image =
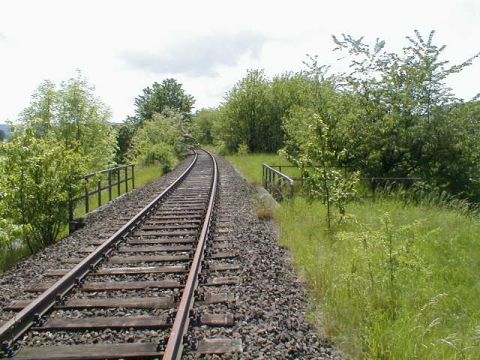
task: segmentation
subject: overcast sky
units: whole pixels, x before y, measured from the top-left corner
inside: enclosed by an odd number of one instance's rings
[[[426,35],[435,28],[437,43],[447,45],[445,57],[453,62],[460,62],[480,51],[480,0],[398,0],[272,1],[250,0],[234,1],[145,1],[141,0],[47,1],[0,0],[0,122],[16,119],[18,114],[29,102],[31,94],[43,80],[48,79],[58,83],[74,75],[76,69],[80,69],[92,85],[96,86],[96,93],[112,110],[114,121],[123,121],[126,115],[133,114],[133,101],[143,88],[168,77],[173,77],[183,84],[185,90],[196,98],[196,108],[216,106],[221,102],[226,92],[251,68],[264,68],[268,76],[291,70],[301,70],[307,53],[319,55],[319,62],[335,67],[337,54],[332,52],[331,34],[347,33],[356,36],[364,35],[373,41],[377,36],[386,39],[388,49],[399,50],[406,44],[405,37],[417,29]],[[452,79],[450,83],[457,95],[468,100],[480,91],[480,60],[474,65]]]

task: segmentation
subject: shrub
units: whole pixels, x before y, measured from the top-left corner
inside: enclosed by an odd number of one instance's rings
[[[25,244],[33,253],[37,247],[53,243],[67,222],[69,196],[75,196],[80,189],[80,178],[86,171],[86,166],[88,159],[73,151],[66,148],[64,144],[52,141],[47,137],[37,138],[27,131],[6,144],[2,144],[2,152],[3,156],[0,161],[0,192],[2,196],[3,218],[11,223],[9,232],[17,235],[10,238],[10,242],[17,238],[20,233]]]

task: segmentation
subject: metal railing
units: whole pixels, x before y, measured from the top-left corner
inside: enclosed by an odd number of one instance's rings
[[[278,200],[291,199],[302,186],[304,181],[304,177],[291,177],[282,172],[282,169],[297,168],[295,165],[272,165],[262,164],[262,184],[265,189],[270,192],[273,197]],[[375,192],[377,189],[387,185],[394,189],[393,184],[398,187],[405,186],[411,186],[414,182],[423,180],[419,177],[361,177],[360,180],[366,182],[371,192],[371,196],[361,196],[365,198],[371,197],[375,198]]]
[[[75,210],[79,203],[84,202],[84,214],[90,213],[91,208],[90,204],[92,195],[96,201],[97,208],[103,205],[102,197],[108,190],[108,198],[105,202],[105,204],[111,201],[122,194],[122,184],[124,184],[124,193],[129,192],[129,183],[131,180],[131,189],[135,188],[135,164],[127,164],[116,167],[92,173],[86,175],[81,179],[84,183],[84,193],[80,196],[69,200],[69,207],[68,211],[69,215],[69,232],[73,231],[79,226],[78,222],[75,218]]]
[[[271,193],[274,198],[278,200],[289,199],[293,198],[294,192],[294,179],[282,173],[281,170],[277,170],[273,167],[266,164],[262,164],[262,184],[265,189]]]

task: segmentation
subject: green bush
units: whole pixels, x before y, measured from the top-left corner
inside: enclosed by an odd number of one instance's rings
[[[88,159],[69,149],[63,144],[46,137],[35,137],[29,130],[2,145],[0,164],[0,185],[2,216],[14,225],[9,229],[16,229],[16,236],[10,237],[8,241],[12,242],[17,239],[20,231],[25,245],[33,252],[38,248],[53,243],[67,222],[68,216],[68,202],[69,196],[75,196],[80,190],[81,184],[79,180],[86,172]]]
[[[130,159],[140,164],[147,165],[160,165],[165,171],[169,171],[175,166],[177,162],[187,154],[188,149],[183,135],[184,132],[182,120],[172,116],[167,117],[166,115],[155,114],[152,120],[146,121],[140,129],[135,134],[132,141],[132,146],[128,155]]]

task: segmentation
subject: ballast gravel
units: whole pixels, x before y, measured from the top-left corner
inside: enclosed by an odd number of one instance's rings
[[[277,226],[274,220],[259,220],[256,214],[258,205],[255,196],[255,188],[247,183],[225,159],[217,156],[221,176],[218,217],[215,236],[225,239],[230,246],[227,251],[239,255],[236,260],[221,259],[220,263],[237,263],[242,268],[229,276],[236,276],[240,278],[239,284],[234,286],[204,287],[200,291],[226,292],[235,293],[236,301],[228,304],[204,305],[196,303],[194,310],[195,314],[216,313],[233,313],[236,324],[232,327],[218,327],[196,326],[188,334],[189,341],[184,358],[196,358],[196,345],[204,338],[221,338],[238,339],[242,341],[243,352],[219,355],[208,355],[207,358],[250,359],[343,359],[341,353],[332,346],[327,339],[320,338],[315,328],[305,319],[308,308],[306,289],[295,273],[289,252],[279,246],[279,238]],[[205,278],[216,276],[228,276],[224,272],[207,274]]]
[[[85,218],[85,226],[58,242],[25,259],[7,271],[0,274],[0,321],[13,317],[15,313],[8,311],[3,311],[4,307],[10,304],[14,300],[35,298],[35,293],[24,292],[26,289],[41,282],[51,282],[53,278],[44,278],[43,275],[47,270],[74,267],[64,260],[74,257],[85,257],[84,253],[79,252],[80,249],[90,246],[90,241],[108,238],[126,222],[126,217],[133,217],[136,213],[150,202],[187,168],[193,157],[189,156],[171,172],[150,184],[130,192],[89,214]]]
[[[195,305],[194,311],[214,313],[231,312],[235,317],[235,326],[214,328],[203,326],[194,326],[187,336],[191,343],[187,344],[184,358],[197,358],[195,351],[196,345],[202,338],[223,337],[242,339],[243,352],[223,355],[210,355],[206,358],[259,359],[343,359],[342,355],[325,339],[320,338],[315,328],[306,319],[308,304],[305,286],[297,277],[292,266],[290,254],[279,246],[277,226],[273,220],[259,220],[256,215],[257,205],[254,198],[255,192],[225,159],[217,156],[221,177],[217,216],[217,234],[223,238],[229,247],[222,251],[232,251],[239,255],[236,259],[211,260],[211,263],[236,263],[241,265],[240,270],[220,274],[205,274],[205,280],[212,276],[235,276],[240,278],[239,285],[215,287],[215,292],[234,292],[237,300],[233,303],[214,305]],[[85,227],[46,249],[26,259],[0,276],[0,321],[10,319],[15,313],[1,310],[13,300],[33,298],[34,295],[23,290],[42,281],[42,275],[46,270],[72,266],[65,263],[64,258],[83,256],[78,251],[92,240],[110,237],[122,224],[121,218],[132,216],[150,201],[187,167],[192,158],[188,158],[173,171],[152,184],[131,192],[87,216]],[[70,344],[100,342],[147,342],[163,338],[163,331],[90,331],[78,333],[64,331],[57,334],[33,332],[25,344]],[[125,316],[142,315],[144,311],[127,310]],[[69,312],[70,316],[75,317],[81,313]],[[123,292],[124,297],[133,295]],[[111,314],[108,310],[99,313]]]

